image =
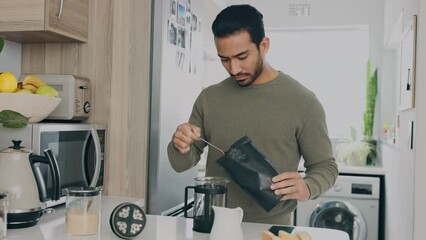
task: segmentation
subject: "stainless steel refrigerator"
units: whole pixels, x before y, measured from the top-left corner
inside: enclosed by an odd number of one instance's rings
[[[182,123],[188,121],[194,101],[202,89],[203,63],[203,42],[201,28],[201,21],[199,13],[202,9],[202,1],[179,0],[179,1],[169,0],[153,1],[154,8],[152,40],[153,46],[152,52],[151,101],[150,144],[148,175],[148,192],[147,211],[151,214],[171,215],[180,213],[183,207],[185,187],[193,185],[194,179],[199,173],[196,167],[181,173],[176,173],[169,164],[167,153],[167,147],[177,126]]]

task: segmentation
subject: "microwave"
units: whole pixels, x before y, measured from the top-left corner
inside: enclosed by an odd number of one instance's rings
[[[104,173],[104,159],[106,130],[105,126],[96,124],[80,123],[32,123],[23,128],[16,129],[0,127],[0,149],[4,149],[12,145],[12,140],[22,140],[21,146],[31,149],[35,155],[43,155],[44,149],[50,149],[56,158],[59,167],[61,186],[61,199],[58,201],[49,201],[45,204],[49,207],[65,203],[66,197],[66,188],[73,187],[103,187]],[[45,181],[47,194],[50,196],[53,190],[50,172],[45,164],[40,164],[39,169]]]

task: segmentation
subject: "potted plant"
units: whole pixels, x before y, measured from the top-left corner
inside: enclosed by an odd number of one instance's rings
[[[374,118],[377,93],[377,81],[378,77],[377,68],[372,72],[370,60],[369,62],[368,60],[366,74],[366,109],[363,116],[364,123],[363,130],[363,139],[359,140],[357,137],[356,129],[351,126],[351,140],[338,144],[335,149],[335,156],[337,161],[344,164],[361,166],[370,165],[375,165],[376,159],[376,149],[377,141],[373,137]]]
[[[363,166],[367,165],[367,160],[368,156],[372,149],[372,147],[367,141],[357,139],[357,132],[355,128],[351,126],[351,139],[346,141],[347,142],[342,142],[337,145],[334,150],[335,153],[336,161],[342,164],[347,165]]]
[[[372,72],[371,62],[369,60],[367,64],[366,79],[366,109],[364,113],[364,130],[363,128],[364,141],[369,144],[370,151],[367,156],[367,160],[366,165],[375,165],[376,159],[376,151],[377,141],[373,138],[373,134],[375,111],[377,94],[378,82],[377,84],[378,78],[378,72],[377,68]]]

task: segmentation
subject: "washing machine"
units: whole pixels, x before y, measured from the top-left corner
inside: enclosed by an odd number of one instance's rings
[[[352,176],[340,175],[337,179],[335,185],[327,192],[320,197],[314,200],[310,200],[303,202],[299,202],[298,206],[295,212],[295,226],[301,226],[338,229],[347,232],[352,240],[377,240],[379,236],[379,215],[380,181],[380,177],[364,176]]]

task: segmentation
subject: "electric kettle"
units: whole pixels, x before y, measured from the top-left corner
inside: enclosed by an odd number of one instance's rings
[[[9,200],[7,220],[8,219],[7,228],[21,228],[33,226],[37,224],[42,214],[50,211],[50,209],[46,209],[46,201],[51,200],[55,201],[60,199],[61,189],[59,168],[56,159],[50,149],[44,150],[44,156],[34,155],[32,151],[21,146],[21,140],[13,140],[13,146],[6,149],[0,152],[0,189],[5,189],[8,193],[8,202]],[[52,196],[47,196],[46,183],[39,166],[42,164],[48,164],[53,187]]]

